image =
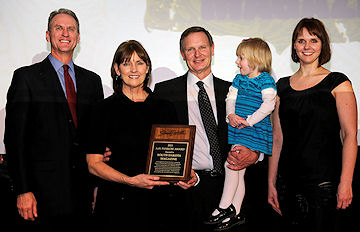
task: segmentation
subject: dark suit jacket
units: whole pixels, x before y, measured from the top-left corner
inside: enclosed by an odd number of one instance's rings
[[[82,151],[80,140],[83,136],[87,118],[86,115],[90,112],[92,104],[103,98],[101,79],[97,74],[75,65],[75,72],[77,88],[77,107],[78,129],[74,127],[67,101],[56,72],[47,57],[41,62],[17,69],[14,73],[11,85],[8,91],[7,98],[4,141],[6,152],[9,158],[9,171],[13,180],[16,194],[34,192],[38,205],[38,211],[40,218],[42,215],[51,216],[73,213],[75,208],[79,206],[81,200],[87,198],[86,193],[87,180],[88,174],[85,155]]]
[[[187,95],[187,72],[185,75],[169,80],[161,82],[156,84],[154,90],[154,94],[158,96],[173,102],[176,109],[178,119],[180,124],[189,124],[188,110]],[[228,128],[227,124],[225,120],[226,114],[226,107],[225,100],[231,83],[227,81],[222,80],[214,76],[214,87],[216,103],[217,110],[218,132],[222,154],[223,156],[223,161],[225,162],[227,155],[229,151],[228,138]]]

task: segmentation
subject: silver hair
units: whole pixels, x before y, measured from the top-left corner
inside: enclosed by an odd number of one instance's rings
[[[79,21],[75,13],[72,11],[68,9],[62,8],[59,9],[54,11],[50,13],[48,20],[48,31],[52,30],[51,29],[51,23],[54,17],[59,14],[65,14],[69,15],[75,19],[77,28],[77,32],[80,33],[79,25]]]

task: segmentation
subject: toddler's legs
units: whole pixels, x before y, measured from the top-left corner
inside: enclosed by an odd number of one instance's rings
[[[240,212],[242,203],[244,198],[245,192],[245,184],[244,179],[245,169],[241,169],[243,170],[238,171],[238,181],[237,188],[235,194],[233,198],[232,204],[233,204],[236,210],[236,214],[239,214]]]
[[[233,201],[233,199],[237,190],[239,181],[239,177],[238,172],[240,171],[235,171],[228,168],[227,165],[229,165],[229,164],[226,160],[225,165],[225,179],[222,196],[219,205],[219,207],[225,209],[229,207]]]

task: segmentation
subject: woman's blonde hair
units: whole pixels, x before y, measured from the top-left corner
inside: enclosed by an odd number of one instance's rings
[[[241,56],[247,59],[249,64],[249,67],[253,69],[257,66],[258,66],[258,71],[261,72],[266,72],[271,73],[272,56],[271,51],[268,45],[265,41],[260,38],[252,38],[248,39],[245,39],[239,44],[237,48],[236,53],[237,56]]]

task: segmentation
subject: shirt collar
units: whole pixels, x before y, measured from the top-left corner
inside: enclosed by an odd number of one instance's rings
[[[48,55],[50,61],[52,65],[56,71],[60,71],[58,70],[65,64],[63,63],[57,59],[50,53],[49,56]],[[72,59],[69,63],[70,64],[66,64],[70,67],[70,71],[71,69],[74,73],[74,64]]]
[[[201,81],[204,83],[205,88],[212,89],[214,88],[213,79],[213,74],[211,73],[202,80]],[[189,71],[187,76],[188,84],[191,86],[196,86],[198,88],[197,84],[196,84],[200,79],[192,73]]]

